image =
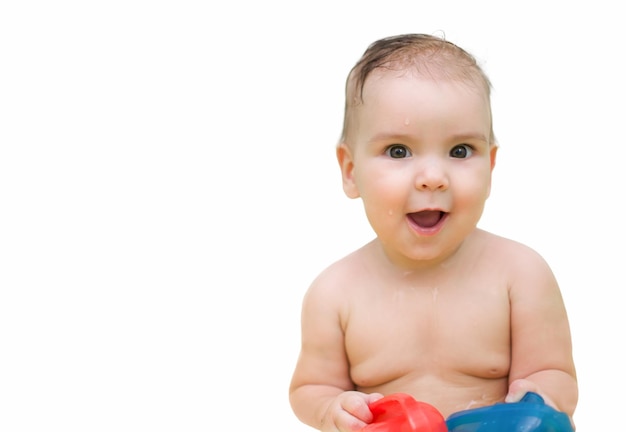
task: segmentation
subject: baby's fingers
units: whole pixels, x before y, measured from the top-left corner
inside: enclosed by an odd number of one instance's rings
[[[512,382],[509,387],[509,391],[504,401],[508,403],[515,402],[519,402],[528,392],[532,392],[540,395],[544,400],[545,404],[553,408],[558,409],[558,408],[551,398],[550,398],[542,392],[538,385],[533,382],[529,380],[523,379],[519,379]]]
[[[346,411],[341,411],[337,413],[335,425],[337,432],[359,432],[363,430],[363,428],[367,426],[367,423],[359,419],[353,415]]]
[[[348,397],[343,400],[341,405],[344,411],[345,411],[355,418],[359,420],[361,424],[361,428],[373,420],[373,416],[369,408],[368,404],[368,400],[361,396],[356,394]]]
[[[330,406],[325,415],[322,426],[322,432],[359,432],[372,421],[373,416],[368,406],[368,396],[362,393],[356,392],[346,392],[337,398]]]

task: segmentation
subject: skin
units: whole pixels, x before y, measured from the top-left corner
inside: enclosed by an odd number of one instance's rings
[[[490,142],[491,114],[487,94],[475,84],[421,76],[414,72],[374,71],[365,84],[362,104],[355,108],[353,129],[337,150],[345,194],[351,198],[361,197],[367,217],[377,235],[374,240],[325,269],[312,283],[303,300],[301,350],[290,387],[290,402],[299,420],[323,432],[356,432],[373,420],[368,404],[387,394],[403,392],[435,406],[445,417],[459,410],[518,400],[528,391],[538,392],[552,406],[573,416],[578,396],[569,325],[559,287],[548,265],[535,251],[518,243],[476,228],[489,194],[497,147]],[[433,227],[420,226],[410,215],[425,210],[438,210],[444,215]]]

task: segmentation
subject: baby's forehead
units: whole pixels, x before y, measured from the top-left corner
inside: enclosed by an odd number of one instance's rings
[[[360,89],[353,88],[352,102],[355,107],[365,102],[366,95],[373,85],[377,86],[389,83],[396,79],[401,80],[409,80],[413,79],[421,81],[431,81],[434,85],[443,84],[451,84],[460,86],[472,91],[483,94],[489,99],[490,90],[487,83],[482,80],[480,74],[474,73],[469,73],[466,71],[453,68],[441,69],[443,68],[417,68],[409,66],[398,68],[379,68],[372,70],[363,83]]]
[[[479,76],[463,73],[436,73],[440,71],[426,71],[422,69],[408,68],[380,68],[371,71],[364,82],[361,91],[353,93],[351,101],[346,107],[344,127],[342,138],[343,142],[351,143],[355,133],[369,123],[371,116],[378,116],[381,109],[401,110],[407,106],[399,102],[400,98],[406,101],[403,96],[413,85],[410,80],[419,81],[418,86],[419,92],[423,90],[422,84],[430,87],[431,85],[443,92],[441,97],[458,97],[458,103],[462,105],[469,104],[482,113],[485,108],[491,124],[491,107],[489,89],[488,85]],[[439,94],[436,89],[434,93],[427,91],[430,96]],[[409,93],[414,96],[421,97],[419,93]],[[409,87],[404,87],[407,82]],[[471,95],[469,99],[465,95]],[[489,136],[493,136],[492,130]]]

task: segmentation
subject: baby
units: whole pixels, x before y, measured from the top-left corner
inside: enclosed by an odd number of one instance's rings
[[[437,408],[445,417],[464,409],[520,400],[527,391],[539,393],[549,405],[572,416],[579,398],[568,318],[561,293],[552,271],[540,255],[525,245],[476,228],[490,191],[497,150],[492,125],[489,80],[472,55],[442,38],[420,34],[409,34],[381,39],[370,46],[348,75],[343,133],[336,150],[346,196],[361,199],[376,238],[328,267],[311,283],[302,304],[301,351],[290,385],[290,401],[295,414],[304,423],[323,432],[357,432],[373,420],[368,405],[388,393],[406,393]]]

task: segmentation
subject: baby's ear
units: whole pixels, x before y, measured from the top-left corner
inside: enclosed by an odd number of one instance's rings
[[[498,148],[497,144],[491,144],[492,146],[490,150],[490,155],[491,167],[492,172],[494,168],[496,163],[496,157]]]
[[[341,143],[337,146],[336,153],[337,159],[340,166],[342,177],[343,188],[346,195],[350,198],[358,198],[360,195],[354,180],[354,165],[352,152],[346,143]]]

